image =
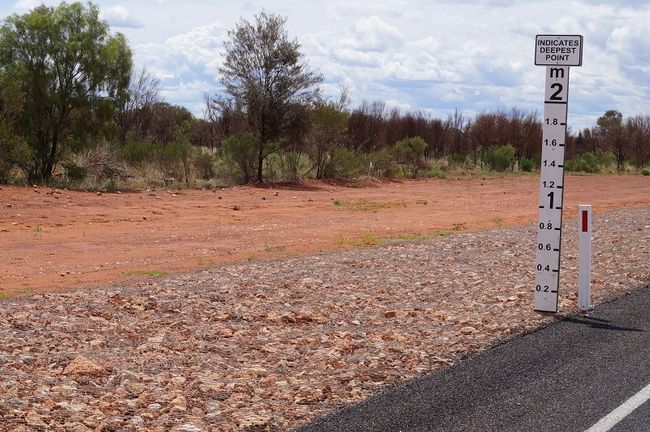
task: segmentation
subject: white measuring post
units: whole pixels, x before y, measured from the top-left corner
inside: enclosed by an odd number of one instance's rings
[[[579,273],[578,296],[578,310],[581,315],[588,315],[590,307],[591,269],[591,219],[592,209],[591,205],[579,205],[578,225],[579,229]]]
[[[534,304],[535,311],[557,312],[558,304],[563,197],[564,185],[564,154],[566,138],[569,80],[569,66],[582,66],[582,35],[536,35],[535,65],[546,66],[546,73],[544,99],[544,114],[542,126],[542,149],[540,171],[540,189],[536,268],[536,278]]]

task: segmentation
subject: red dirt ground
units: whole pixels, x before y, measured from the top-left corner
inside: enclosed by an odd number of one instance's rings
[[[0,295],[6,296],[116,282],[202,268],[216,264],[244,260],[276,258],[375,243],[386,238],[397,238],[405,234],[435,234],[443,231],[470,230],[530,223],[537,218],[539,178],[531,175],[484,178],[439,179],[378,183],[374,187],[354,188],[311,182],[299,185],[262,188],[248,186],[216,190],[150,191],[137,193],[101,194],[50,189],[0,186]],[[650,205],[650,178],[636,175],[590,175],[586,176],[567,176],[565,182],[565,217],[575,216],[579,203],[591,203],[595,212],[614,208]]]

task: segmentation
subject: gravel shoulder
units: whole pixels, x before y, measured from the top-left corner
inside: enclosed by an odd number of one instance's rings
[[[361,400],[392,385],[454,363],[504,341],[574,313],[577,288],[577,235],[573,218],[567,218],[563,238],[560,314],[553,317],[532,312],[535,225],[454,234],[422,241],[397,242],[382,246],[295,258],[226,265],[196,272],[111,286],[42,294],[0,302],[0,431],[67,430],[199,431],[206,430],[284,430],[297,427],[323,414]],[[594,214],[593,303],[597,305],[650,282],[650,206]]]

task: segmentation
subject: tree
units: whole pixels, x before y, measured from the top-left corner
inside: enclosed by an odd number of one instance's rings
[[[628,144],[623,135],[623,131],[622,114],[615,110],[609,110],[597,120],[597,125],[601,136],[606,146],[612,149],[616,157],[617,165],[617,170],[621,171],[624,167],[624,162],[628,152]]]
[[[14,15],[6,18],[0,30],[0,74],[18,84],[25,97],[25,103],[20,117],[17,121],[17,131],[30,148],[30,158],[18,162],[30,182],[49,182],[55,165],[59,162],[67,146],[81,143],[91,134],[97,135],[108,132],[105,126],[111,122],[116,104],[125,99],[131,72],[131,53],[123,34],[110,35],[107,23],[99,18],[99,9],[90,2],[87,7],[79,3],[62,3],[56,8],[41,6],[22,16]]]
[[[306,123],[303,115],[305,107],[317,99],[318,93],[318,84],[323,81],[322,75],[309,71],[307,64],[303,62],[299,42],[289,40],[285,28],[286,18],[263,12],[255,16],[255,23],[251,23],[243,19],[234,29],[227,32],[230,39],[225,42],[225,63],[219,70],[222,76],[221,81],[228,95],[240,103],[241,108],[246,114],[249,125],[256,135],[257,175],[257,182],[263,181],[263,163],[268,155],[290,144],[286,140],[281,144],[288,134],[296,131],[298,126],[305,127]]]
[[[347,111],[348,102],[347,95],[347,90],[342,90],[340,98],[338,102],[328,101],[322,101],[317,103],[311,114],[311,129],[309,135],[308,153],[313,163],[312,169],[316,169],[315,175],[317,179],[323,179],[327,174],[327,167],[331,164],[335,148],[340,146],[347,128],[347,124],[349,115]]]
[[[161,84],[160,80],[143,68],[139,73],[130,80],[131,83],[128,89],[126,100],[118,107],[116,114],[116,119],[118,127],[118,141],[123,145],[129,135],[139,138],[143,138],[145,134],[145,129],[151,120],[153,105],[160,101],[159,93]]]

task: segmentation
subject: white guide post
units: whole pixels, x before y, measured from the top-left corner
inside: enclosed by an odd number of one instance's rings
[[[535,65],[546,65],[544,116],[542,126],[542,150],[540,172],[540,189],[536,268],[536,277],[534,307],[535,311],[557,312],[558,301],[564,177],[564,154],[566,139],[569,80],[569,66],[580,66],[582,61],[582,35],[537,35],[536,40]]]
[[[578,297],[578,310],[581,315],[588,315],[590,307],[591,262],[591,219],[592,209],[591,205],[579,205],[579,212],[578,220],[579,232],[579,274]]]

